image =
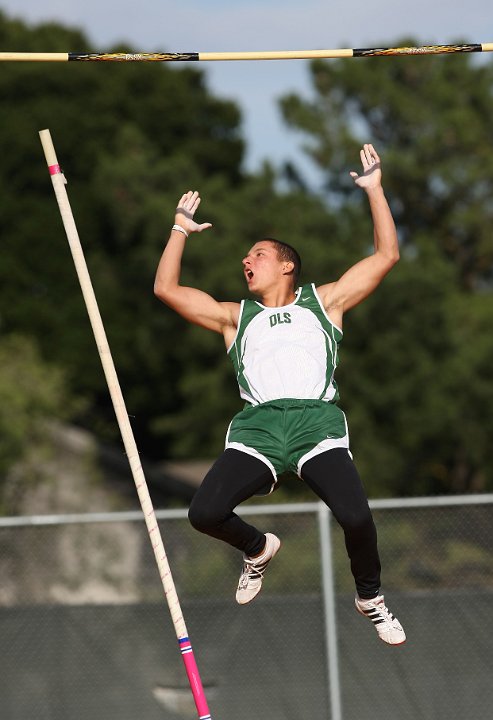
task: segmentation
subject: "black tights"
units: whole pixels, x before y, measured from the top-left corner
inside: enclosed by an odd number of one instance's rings
[[[331,510],[344,532],[345,542],[358,595],[363,598],[373,598],[378,594],[380,586],[380,564],[377,546],[377,534],[366,496],[357,471],[348,451],[342,448],[336,448],[325,452],[305,462],[301,472],[302,479]],[[262,552],[265,542],[265,535],[234,513],[234,508],[272,483],[272,475],[268,467],[259,459],[237,450],[227,449],[212,466],[194,497],[189,510],[189,519],[195,529],[226,542],[250,557]]]

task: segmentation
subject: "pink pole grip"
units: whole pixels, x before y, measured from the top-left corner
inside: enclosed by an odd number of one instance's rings
[[[194,656],[192,646],[188,637],[178,639],[180,649],[190,685],[200,720],[212,720],[207,703],[198,669]]]

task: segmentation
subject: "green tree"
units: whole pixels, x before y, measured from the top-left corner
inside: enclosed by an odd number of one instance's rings
[[[398,226],[403,260],[374,296],[347,317],[342,366],[339,375],[353,433],[353,446],[372,491],[403,494],[482,490],[493,487],[493,465],[488,448],[492,383],[490,331],[492,318],[493,220],[493,134],[489,118],[493,109],[493,68],[465,56],[362,60],[329,62],[317,61],[310,65],[314,96],[310,102],[294,95],[281,99],[285,121],[306,138],[305,149],[325,174],[328,195],[350,219],[353,230],[361,239],[360,248],[368,241],[361,202],[356,202],[347,171],[347,157],[353,157],[361,142],[372,141],[383,157],[385,185]],[[420,44],[406,38],[397,44]]]
[[[1,129],[8,150],[1,172],[8,208],[0,289],[4,327],[33,333],[46,359],[56,358],[66,369],[72,388],[90,400],[78,421],[104,439],[118,439],[118,430],[42,154],[37,130],[49,126],[67,180],[69,197],[139,448],[155,457],[216,455],[221,449],[229,417],[240,406],[231,369],[220,338],[189,326],[154,298],[152,290],[154,275],[179,195],[192,185],[202,191],[205,212],[215,224],[209,237],[191,240],[184,270],[185,278],[223,299],[240,299],[244,293],[240,260],[259,234],[277,234],[298,245],[301,238],[335,232],[335,224],[321,201],[296,188],[286,196],[276,190],[276,177],[268,165],[258,176],[248,177],[241,173],[242,145],[239,110],[231,103],[209,95],[202,71],[141,64],[93,65],[81,63],[47,68],[40,64],[8,64],[0,81],[9,112],[8,121]],[[1,18],[4,49],[52,50],[89,48],[88,40],[81,34],[52,24],[30,28]],[[325,251],[321,245],[306,262],[314,267]],[[334,244],[333,253],[340,258],[342,249]],[[223,392],[229,382],[230,393]]]
[[[399,227],[403,260],[370,299],[347,316],[338,375],[342,407],[348,414],[354,455],[371,495],[480,490],[493,487],[493,471],[487,433],[491,403],[491,343],[493,239],[491,235],[493,167],[491,117],[493,71],[490,66],[460,55],[449,57],[375,58],[312,63],[313,100],[289,96],[281,102],[287,124],[305,136],[308,153],[326,176],[326,193],[310,194],[298,169],[289,166],[280,178],[268,164],[253,176],[241,171],[243,144],[239,109],[231,102],[211,96],[202,71],[150,64],[5,64],[0,80],[4,102],[0,135],[4,149],[0,174],[2,198],[2,261],[0,265],[0,306],[3,332],[27,335],[39,350],[39,362],[63,368],[69,392],[88,400],[75,419],[102,439],[118,439],[117,424],[39,143],[38,130],[49,127],[67,180],[71,203],[139,449],[154,458],[215,456],[221,449],[229,418],[241,405],[221,337],[190,325],[153,298],[154,273],[168,233],[177,198],[190,187],[202,191],[201,217],[214,223],[213,229],[189,240],[183,264],[183,279],[222,300],[239,300],[245,293],[240,260],[260,235],[276,236],[298,247],[304,260],[303,281],[329,282],[372,248],[372,228],[365,196],[354,187],[347,170],[357,167],[360,142],[371,140],[382,154],[386,189]],[[82,33],[52,23],[29,27],[0,14],[0,36],[4,50],[91,50],[90,43]]]
[[[460,286],[467,290],[477,289],[492,280],[493,256],[493,237],[489,229],[493,218],[493,131],[489,121],[493,104],[493,69],[490,63],[480,63],[467,54],[450,57],[429,57],[371,58],[348,61],[313,61],[310,72],[315,96],[311,102],[292,95],[282,98],[281,105],[286,123],[306,136],[305,149],[325,174],[327,189],[332,197],[345,199],[355,193],[346,171],[348,159],[354,156],[361,141],[372,141],[385,157],[385,184],[393,199],[393,210],[399,229],[402,243],[418,249],[432,240],[455,268]],[[417,44],[415,40],[407,38],[398,42],[403,45]]]
[[[210,95],[202,71],[157,65],[123,64],[118,65],[10,63],[1,68],[0,90],[3,101],[0,134],[3,151],[0,181],[3,205],[2,220],[2,261],[0,265],[0,303],[4,330],[34,334],[43,356],[65,366],[71,386],[92,399],[80,421],[106,437],[116,437],[114,417],[40,145],[38,131],[49,127],[60,161],[66,173],[71,204],[112,346],[136,415],[136,434],[146,442],[148,405],[154,401],[152,387],[156,372],[163,371],[172,387],[178,370],[155,341],[174,335],[177,320],[151,314],[158,306],[152,295],[153,273],[170,221],[162,209],[181,188],[204,177],[222,177],[231,189],[240,183],[243,142],[240,135],[240,114],[235,104]],[[0,36],[3,49],[63,51],[92,47],[84,34],[51,23],[31,27],[0,14]]]
[[[5,483],[5,475],[12,466],[26,455],[26,450],[35,447],[40,451],[49,447],[49,421],[55,418],[59,420],[68,419],[77,406],[69,392],[65,376],[61,368],[43,361],[34,341],[30,338],[19,335],[1,335],[0,340],[0,366],[2,370],[0,377],[0,479],[0,514],[11,511],[12,494],[16,497],[22,494],[25,488],[8,489]],[[7,491],[10,497],[10,505],[6,499]]]

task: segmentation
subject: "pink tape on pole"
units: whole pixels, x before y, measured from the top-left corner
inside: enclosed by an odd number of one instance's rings
[[[189,637],[179,638],[179,644],[182,655],[182,657],[189,680],[194,699],[199,716],[199,720],[211,720],[211,717],[195,659]]]
[[[53,175],[61,173],[61,170],[59,164],[55,164],[48,167],[50,175]]]

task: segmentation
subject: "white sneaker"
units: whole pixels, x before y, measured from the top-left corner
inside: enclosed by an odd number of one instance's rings
[[[243,558],[244,563],[236,594],[236,601],[240,604],[246,604],[253,600],[260,591],[262,586],[263,576],[270,561],[277,553],[281,544],[279,538],[270,533],[265,533],[266,541],[264,550],[260,556],[253,558],[244,555]]]
[[[402,627],[399,622],[392,614],[385,605],[383,595],[380,595],[372,599],[362,599],[356,596],[355,601],[356,610],[361,614],[369,618],[374,624],[377,632],[381,640],[391,645],[398,645],[403,644],[406,640],[406,636]]]

